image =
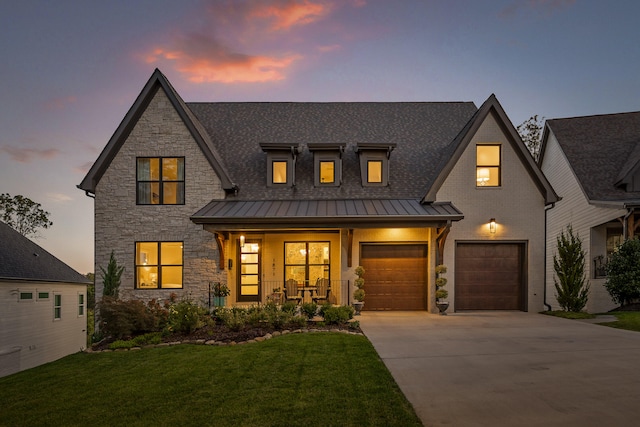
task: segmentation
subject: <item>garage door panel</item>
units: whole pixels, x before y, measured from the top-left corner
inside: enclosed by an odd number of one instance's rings
[[[486,243],[459,243],[456,248],[455,303],[456,310],[479,310],[486,309],[497,310],[501,309],[510,310],[519,310],[523,309],[524,296],[523,263],[524,245],[519,243]]]
[[[366,294],[364,310],[426,310],[427,245],[365,245],[361,246],[361,263],[365,269],[365,290]]]

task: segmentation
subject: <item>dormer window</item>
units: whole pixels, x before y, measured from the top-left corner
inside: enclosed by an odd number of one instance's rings
[[[342,156],[346,143],[309,143],[308,147],[314,156],[314,184],[316,187],[321,186],[340,186],[342,179]]]
[[[260,145],[263,151],[267,153],[267,187],[274,187],[280,186],[284,187],[291,187],[295,186],[295,164],[299,150],[298,144],[274,143],[261,143]]]
[[[390,155],[397,144],[357,144],[356,151],[360,157],[361,178],[363,186],[388,186],[390,181],[389,176],[389,163]]]

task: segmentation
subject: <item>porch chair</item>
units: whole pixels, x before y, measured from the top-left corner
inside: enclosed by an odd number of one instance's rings
[[[316,282],[316,292],[312,299],[315,303],[320,304],[325,303],[329,301],[330,287],[330,283],[328,279],[322,278],[318,278]]]
[[[295,301],[298,305],[303,298],[298,294],[298,288],[297,283],[295,279],[288,279],[285,283],[285,297],[286,301]]]

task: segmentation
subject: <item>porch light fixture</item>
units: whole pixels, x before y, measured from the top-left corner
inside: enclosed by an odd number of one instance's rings
[[[489,222],[489,227],[490,233],[495,233],[496,231],[496,222],[495,218],[491,218]]]
[[[241,235],[239,239],[240,241],[240,247],[242,247],[243,248],[245,244],[245,236],[243,235]]]
[[[489,181],[490,177],[490,172],[488,168],[481,168],[477,170],[477,181],[480,186],[482,186],[486,185],[486,182]]]

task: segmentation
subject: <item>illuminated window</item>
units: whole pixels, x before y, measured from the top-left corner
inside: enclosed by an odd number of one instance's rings
[[[287,161],[272,161],[272,182],[275,184],[287,184]]]
[[[184,204],[184,158],[137,158],[137,204]]]
[[[329,183],[335,183],[335,161],[319,161],[320,171],[320,183],[324,184]]]
[[[314,285],[319,278],[329,279],[330,263],[330,242],[285,242],[285,280],[293,279],[300,284],[305,284]]]
[[[367,163],[367,183],[382,183],[382,160],[369,160]]]
[[[496,187],[501,185],[501,149],[500,145],[476,145],[476,186],[481,187]]]
[[[136,242],[136,288],[141,289],[174,289],[183,287],[183,242]]]
[[[239,275],[240,279],[238,283],[238,301],[260,301],[260,241],[246,240],[244,244],[239,246],[240,255],[239,270]]]

